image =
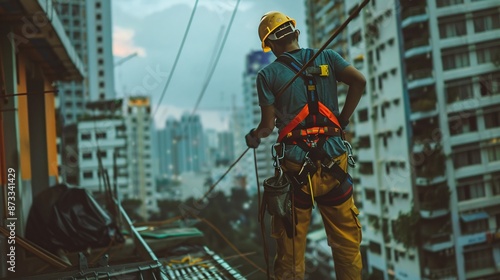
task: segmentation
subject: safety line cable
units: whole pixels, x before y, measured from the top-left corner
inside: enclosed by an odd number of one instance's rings
[[[229,33],[235,17],[240,1],[241,0],[237,0],[237,2],[232,14],[229,24],[225,32],[225,34],[218,53],[211,70],[208,75],[207,79],[206,79],[198,98],[193,110],[192,115],[195,113],[208,87],[208,85],[214,73],[219,60],[223,50]]]
[[[218,228],[209,221],[204,218],[202,218],[192,213],[194,217],[201,221],[205,223],[210,227],[218,234],[223,238],[226,243],[241,257],[261,272],[266,273],[264,269],[260,267],[252,261],[235,246]]]
[[[250,148],[247,147],[243,153],[234,161],[219,179],[213,184],[210,187],[201,198],[197,200],[197,203],[199,203],[209,195],[209,194],[217,185],[230,171],[243,157],[246,154]]]
[[[351,20],[358,16],[359,12],[367,5],[370,0],[364,0],[358,7],[342,24],[339,28],[338,27],[331,36],[322,46],[311,58],[310,60],[305,63],[299,71],[292,77],[290,81],[286,83],[276,95],[276,99],[278,99],[289,86],[300,76],[302,72],[306,70],[311,64],[319,55],[345,28],[349,24]]]
[[[195,4],[191,13],[189,21],[182,40],[177,54],[173,64],[166,83],[164,87],[161,95],[156,108],[154,112],[151,116],[154,118],[160,106],[165,94],[167,90],[174,72],[182,51],[188,34],[194,17],[195,12],[197,8],[199,0],[196,0]]]
[[[210,188],[205,192],[203,196],[196,201],[196,203],[199,203],[208,196],[213,189],[217,186],[230,171],[243,157],[248,151],[251,148],[246,148],[246,150],[235,160],[218,180],[210,186]],[[139,226],[161,226],[163,225],[172,223],[185,217],[181,216],[183,215],[179,215],[162,221],[154,222],[150,222],[134,223],[134,226],[138,227]]]

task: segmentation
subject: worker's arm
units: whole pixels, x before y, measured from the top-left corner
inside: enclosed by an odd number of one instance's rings
[[[264,138],[270,135],[272,132],[275,126],[275,115],[274,108],[273,104],[268,106],[261,106],[261,120],[258,126],[253,132],[253,136],[255,136],[259,138]]]
[[[245,137],[246,143],[249,148],[254,148],[254,149],[258,147],[260,143],[260,138],[264,138],[270,135],[274,129],[275,123],[275,114],[273,105],[269,105],[267,106],[261,106],[261,120],[257,128],[251,130]]]
[[[339,73],[339,80],[343,82],[349,86],[348,92],[346,98],[345,103],[340,114],[340,119],[341,123],[347,124],[350,118],[358,104],[361,97],[365,89],[366,81],[362,73],[352,66],[348,66]]]

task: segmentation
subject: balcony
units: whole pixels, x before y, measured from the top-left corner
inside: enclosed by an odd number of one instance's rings
[[[425,6],[415,6],[407,9],[402,12],[402,27],[404,28],[413,24],[421,22],[426,21],[429,19],[427,12],[427,10]]]
[[[425,267],[424,272],[425,279],[446,279],[451,280],[458,279],[456,275],[456,267],[452,266],[448,267],[440,268],[431,268]]]
[[[449,214],[451,210],[441,207],[440,206],[437,210],[436,207],[431,204],[424,203],[421,208],[420,211],[420,216],[425,219],[433,219],[437,218],[442,217]]]
[[[426,191],[423,196],[423,200],[420,205],[420,213],[422,218],[429,218],[431,219],[444,216],[449,213],[449,202],[450,192],[448,186],[444,185],[439,185]]]
[[[454,244],[453,238],[451,234],[449,233],[440,233],[429,236],[427,237],[429,238],[423,237],[423,241],[424,243],[423,248],[428,251],[433,252],[438,252],[446,249],[453,248]]]
[[[405,58],[409,58],[420,54],[424,54],[432,51],[432,50],[429,39],[429,34],[425,34],[418,38],[414,39],[406,43],[405,44]]]
[[[408,88],[410,89],[414,89],[414,88],[423,86],[432,85],[434,82],[434,72],[432,68],[426,68],[428,69],[423,69],[415,70],[408,73]]]

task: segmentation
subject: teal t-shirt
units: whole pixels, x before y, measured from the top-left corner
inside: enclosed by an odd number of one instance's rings
[[[259,106],[265,106],[274,105],[277,117],[276,122],[276,127],[280,130],[290,122],[300,111],[307,103],[307,91],[303,80],[299,77],[285,90],[278,100],[275,99],[275,94],[279,92],[282,87],[292,79],[295,73],[286,66],[279,62],[275,61],[259,71],[256,81],[259,101]],[[337,52],[327,49],[320,53],[314,62],[314,66],[324,65],[328,65],[329,75],[326,77],[315,76],[316,87],[319,97],[319,101],[328,107],[338,118],[339,114],[337,88],[338,74],[346,67],[350,64],[343,59]],[[336,157],[346,152],[345,147],[340,137],[330,137],[325,143],[323,148],[330,157]],[[285,155],[286,159],[302,164],[306,152],[296,145],[287,145]],[[306,58],[306,49],[299,49],[288,53],[304,65],[307,61]],[[314,54],[319,50],[315,49]]]

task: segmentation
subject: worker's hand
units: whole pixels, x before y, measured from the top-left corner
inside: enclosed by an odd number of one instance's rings
[[[256,129],[251,129],[249,133],[245,136],[246,144],[249,148],[253,148],[256,149],[259,145],[261,142],[260,138],[257,138],[259,137],[253,135],[253,133],[255,130]]]
[[[348,118],[347,120],[343,118],[341,116],[337,119],[339,120],[339,124],[341,125],[341,129],[344,130],[346,129],[349,123],[349,122]]]

